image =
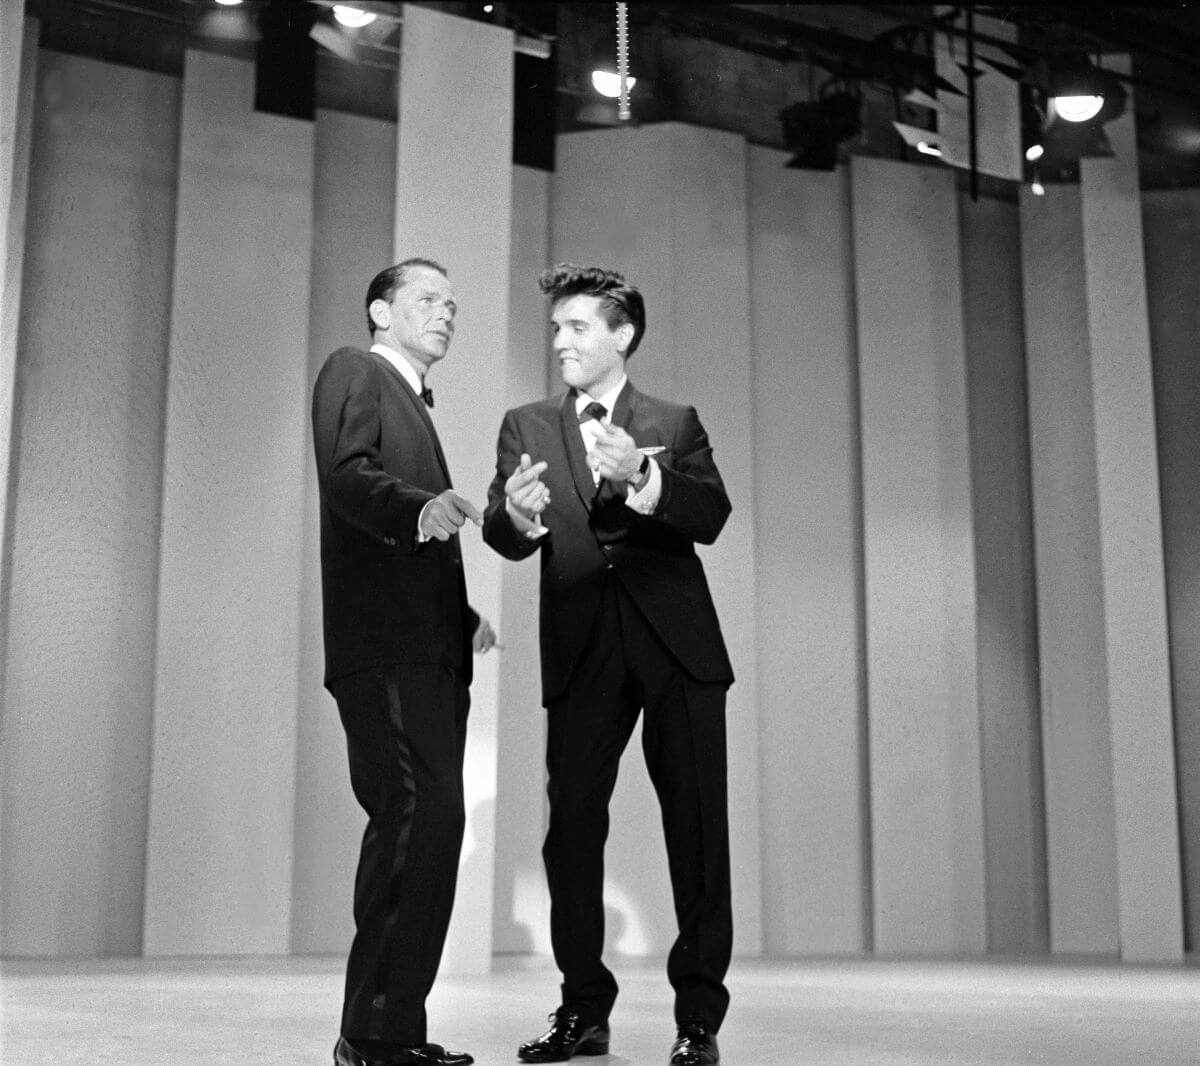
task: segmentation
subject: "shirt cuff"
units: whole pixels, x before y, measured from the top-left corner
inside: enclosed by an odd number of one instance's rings
[[[634,491],[632,486],[627,486],[626,506],[644,515],[651,515],[657,506],[661,496],[662,486],[662,476],[660,467],[654,459],[650,457],[647,481],[640,490]]]
[[[521,514],[512,506],[510,501],[506,499],[505,504],[506,511],[515,529],[531,540],[535,540],[545,535],[549,531],[541,523],[532,521]]]
[[[426,511],[431,504],[438,498],[435,496],[424,505],[418,517],[416,538],[415,543],[419,545],[427,542],[430,538],[422,532],[423,519]]]

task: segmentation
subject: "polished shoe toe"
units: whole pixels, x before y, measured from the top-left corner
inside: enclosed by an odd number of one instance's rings
[[[587,1056],[607,1055],[609,1049],[610,1031],[606,1023],[589,1021],[564,1006],[549,1016],[552,1027],[538,1038],[520,1045],[517,1056],[523,1062],[537,1063],[566,1061],[576,1055]]]
[[[472,1056],[463,1052],[448,1051],[440,1045],[428,1043],[418,1047],[409,1048],[383,1059],[369,1059],[360,1054],[344,1037],[340,1037],[334,1050],[334,1066],[470,1066],[474,1061]]]
[[[677,1038],[672,1047],[669,1059],[669,1066],[716,1066],[719,1062],[719,1054],[715,1034],[701,1024],[689,1023],[678,1027]]]

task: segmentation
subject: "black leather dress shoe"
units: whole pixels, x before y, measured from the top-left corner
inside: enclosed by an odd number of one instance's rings
[[[719,1062],[719,1054],[715,1034],[699,1023],[687,1023],[679,1026],[677,1038],[672,1047],[668,1066],[716,1066]]]
[[[564,1007],[560,1007],[555,1013],[550,1015],[551,1029],[536,1039],[522,1044],[518,1049],[518,1056],[522,1061],[536,1063],[565,1061],[576,1055],[606,1055],[609,1049],[610,1031],[606,1024],[590,1022]]]
[[[448,1051],[440,1045],[428,1043],[418,1047],[409,1048],[383,1059],[369,1059],[364,1057],[347,1042],[344,1037],[340,1037],[334,1049],[334,1066],[469,1066],[475,1061],[471,1055],[461,1052]]]

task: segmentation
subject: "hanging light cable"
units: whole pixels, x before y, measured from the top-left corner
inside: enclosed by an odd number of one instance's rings
[[[616,2],[616,13],[617,63],[619,82],[618,116],[622,120],[629,120],[631,116],[629,93],[630,88],[628,43],[627,2]]]

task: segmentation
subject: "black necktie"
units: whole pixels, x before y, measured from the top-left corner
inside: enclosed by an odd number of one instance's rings
[[[579,423],[584,423],[592,419],[602,422],[608,413],[606,408],[601,404],[595,401],[588,403],[579,416]]]
[[[420,396],[428,408],[434,408],[434,400],[432,390],[427,387],[422,389]]]

